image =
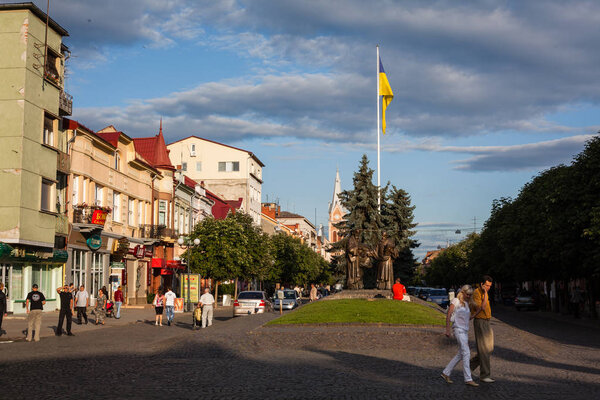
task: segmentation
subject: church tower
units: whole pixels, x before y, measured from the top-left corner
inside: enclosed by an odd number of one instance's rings
[[[329,204],[329,215],[328,238],[331,244],[341,239],[338,234],[338,229],[334,225],[341,221],[346,213],[346,210],[342,206],[338,197],[338,194],[341,193],[341,183],[339,173],[339,167],[336,172],[336,176],[334,186],[333,196],[332,200]]]

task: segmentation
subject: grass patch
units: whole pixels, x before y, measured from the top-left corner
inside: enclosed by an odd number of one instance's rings
[[[363,299],[342,299],[338,300],[324,300],[308,304],[275,320],[270,321],[267,325],[291,324],[349,323],[371,323],[425,325],[445,325],[445,317],[442,313],[425,306],[416,303],[385,299],[370,301]]]

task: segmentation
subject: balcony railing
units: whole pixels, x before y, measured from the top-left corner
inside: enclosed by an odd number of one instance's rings
[[[168,228],[164,225],[141,225],[140,230],[141,236],[146,238],[159,239],[169,237],[173,237],[173,230]]]
[[[68,116],[72,115],[72,109],[73,97],[69,94],[63,90],[60,91],[59,102],[59,109],[62,113],[64,115],[68,115]]]

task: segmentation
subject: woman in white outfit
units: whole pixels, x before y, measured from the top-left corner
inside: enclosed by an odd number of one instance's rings
[[[440,376],[449,384],[453,383],[450,376],[453,369],[462,359],[464,379],[466,385],[475,387],[480,386],[472,380],[470,368],[470,352],[468,340],[469,322],[471,318],[471,314],[469,304],[473,290],[470,285],[463,285],[457,297],[453,299],[449,307],[446,320],[446,328],[445,335],[450,338],[450,323],[453,322],[454,333],[459,347],[458,352],[445,368]]]

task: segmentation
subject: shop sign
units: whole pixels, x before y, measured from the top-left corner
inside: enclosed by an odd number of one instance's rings
[[[187,300],[188,278],[189,280],[190,296],[190,300],[192,303],[196,303],[199,301],[200,283],[200,275],[196,274],[182,274],[182,282],[181,286],[182,290],[182,297]]]
[[[139,245],[134,248],[134,256],[137,258],[144,258],[145,252],[145,248],[143,245]]]
[[[147,286],[151,286],[152,282],[152,278],[153,276],[152,271],[152,267],[151,269],[150,263],[146,262],[147,268]]]
[[[87,246],[92,250],[95,251],[101,248],[102,244],[102,240],[101,236],[97,234],[94,234],[89,237],[86,241]]]
[[[125,269],[125,263],[123,262],[111,262],[110,267],[113,269],[121,269],[121,270]]]
[[[92,224],[101,225],[105,225],[106,220],[108,212],[100,209],[95,209],[92,215],[91,222]]]
[[[144,255],[145,257],[152,258],[153,254],[153,250],[152,246],[148,247],[149,246],[145,246]]]

